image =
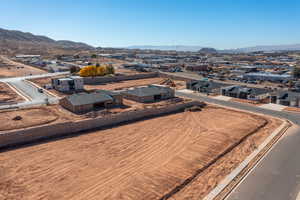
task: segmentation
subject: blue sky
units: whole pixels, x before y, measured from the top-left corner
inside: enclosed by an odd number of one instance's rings
[[[218,48],[234,48],[259,45],[272,45],[300,43],[300,0],[294,0],[170,0],[1,0],[0,9],[0,28],[20,30],[48,36],[54,39],[65,39],[84,42],[96,46],[107,46],[118,47],[134,45],[193,45],[208,46]]]

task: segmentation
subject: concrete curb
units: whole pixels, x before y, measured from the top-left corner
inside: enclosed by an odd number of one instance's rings
[[[33,85],[33,86],[41,89],[45,92],[50,96],[53,96],[57,98],[61,98],[56,95],[50,92],[46,89],[42,88],[42,87],[30,81],[25,79],[24,81],[25,81],[30,84]]]
[[[264,142],[260,144],[258,148],[255,150],[248,156],[246,158],[242,163],[241,162],[237,168],[236,168],[219,183],[204,199],[205,200],[212,200],[216,198],[236,177],[241,174],[241,173],[250,163],[252,161],[267,147],[275,137],[283,131],[285,132],[289,127],[288,126],[290,123],[288,121],[284,121],[284,123],[279,127],[270,135],[266,138]],[[265,156],[268,151],[274,144],[268,149],[265,152],[261,157],[257,159],[257,163],[254,166]],[[241,180],[250,172],[253,167],[251,167],[241,178]],[[280,138],[275,142],[276,143]]]
[[[10,83],[9,82],[5,82],[11,89],[24,99],[26,100],[24,101],[32,101],[32,98],[30,97],[22,91],[18,89]]]
[[[245,171],[243,175],[240,178],[240,179],[229,192],[225,195],[224,194],[224,199],[229,195],[231,191],[235,189],[238,184],[242,181],[244,177],[246,177],[249,173],[269,151],[279,140],[281,137],[286,131],[293,123],[288,121],[288,120],[272,116],[270,117],[275,118],[285,121],[278,128],[261,143],[257,149],[256,149],[248,156],[246,158],[243,162],[228,175],[211,191],[209,193],[206,197],[203,198],[203,200],[212,200],[216,198],[239,174],[240,176],[250,163],[252,161],[256,158],[255,163],[252,167]],[[240,111],[257,115],[264,116],[269,116],[264,114],[253,112],[246,110],[235,108],[230,107],[213,103],[208,103],[208,104],[233,110]],[[273,144],[271,143],[274,138],[280,134],[281,133],[280,137],[276,140]],[[269,144],[272,144],[269,148],[265,149]],[[258,156],[262,151],[263,153],[262,155],[258,157]],[[198,99],[192,98],[190,98],[196,100]],[[201,94],[197,93],[199,95],[201,96]],[[184,94],[183,97],[185,97]],[[189,98],[191,97],[186,97]]]

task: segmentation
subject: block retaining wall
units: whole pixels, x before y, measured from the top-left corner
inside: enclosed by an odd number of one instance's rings
[[[142,110],[132,111],[122,113],[114,115],[110,115],[105,117],[99,118],[80,120],[82,121],[69,122],[53,124],[44,125],[22,129],[17,130],[5,131],[2,133],[0,133],[0,148],[25,143],[31,142],[36,140],[51,137],[55,137],[62,136],[92,129],[107,127],[120,124],[121,123],[140,120],[145,118],[157,116],[176,112],[183,111],[185,108],[202,104],[196,100],[191,102],[183,103],[160,108],[151,108]]]
[[[91,84],[89,85],[98,84],[112,82],[116,82],[129,80],[142,79],[147,78],[151,78],[158,77],[158,73],[146,73],[144,74],[125,75],[116,76],[106,77],[84,77],[84,84]]]
[[[159,76],[163,78],[169,78],[175,80],[184,81],[197,80],[197,79],[190,77],[192,78],[186,78],[179,76],[175,74],[173,75],[169,74],[159,73]]]

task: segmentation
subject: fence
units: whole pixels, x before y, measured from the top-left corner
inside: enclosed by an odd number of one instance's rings
[[[150,108],[142,110],[131,111],[118,114],[114,115],[109,115],[101,118],[87,119],[79,121],[53,124],[44,125],[40,126],[27,128],[18,130],[13,130],[0,133],[0,148],[12,145],[31,142],[40,139],[44,138],[61,136],[88,130],[97,128],[101,128],[109,126],[117,125],[121,123],[140,120],[146,118],[177,112],[184,110],[185,108],[197,105],[201,105],[201,103],[196,101],[192,101],[184,103],[171,105],[166,107],[158,108]]]
[[[158,73],[143,73],[143,74],[126,75],[112,76],[110,77],[106,76],[102,77],[84,77],[84,84],[91,84],[89,85],[98,84],[112,82],[116,82],[129,80],[142,79],[147,78],[151,78],[158,77]]]

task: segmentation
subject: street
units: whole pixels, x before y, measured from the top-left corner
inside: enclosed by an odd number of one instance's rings
[[[45,104],[47,100],[50,103],[54,103],[58,100],[57,99],[56,97],[52,96],[45,92],[42,93],[38,92],[38,88],[34,85],[26,81],[25,80],[29,79],[47,77],[69,74],[69,72],[60,72],[56,73],[50,73],[38,75],[20,77],[6,78],[4,78],[0,79],[0,82],[4,82],[11,85],[16,91],[24,96],[28,97],[28,100],[19,103],[7,105],[4,105],[0,106],[0,110],[5,109],[17,107],[33,106],[36,105]]]
[[[282,137],[277,144],[274,145],[273,148],[246,177],[227,198],[227,200],[295,200],[300,190],[300,156],[298,156],[300,149],[300,114],[282,111],[277,111],[269,110],[236,102],[224,101],[219,100],[197,94],[191,94],[176,92],[177,95],[191,98],[212,103],[230,107],[259,113],[287,119],[297,125],[289,129]]]

